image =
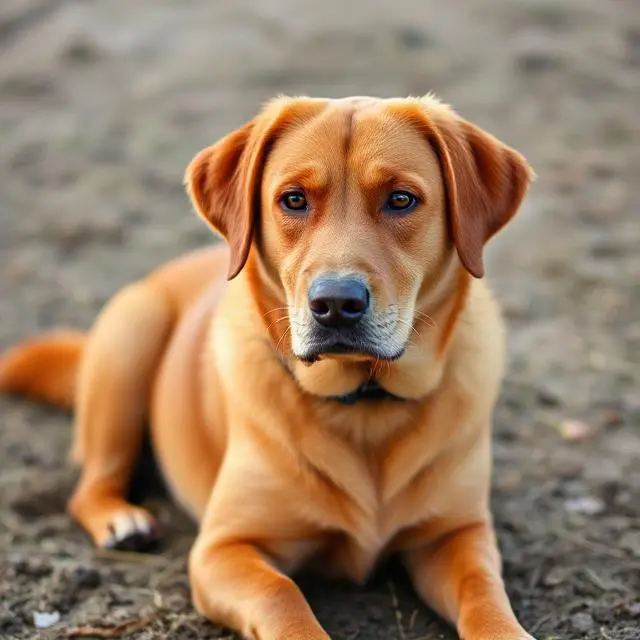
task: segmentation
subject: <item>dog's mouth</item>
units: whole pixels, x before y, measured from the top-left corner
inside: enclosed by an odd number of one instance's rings
[[[377,348],[372,345],[351,343],[351,341],[337,340],[332,341],[326,340],[309,345],[303,352],[294,354],[299,360],[307,364],[312,364],[322,359],[329,358],[356,361],[367,361],[371,360],[382,361],[393,361],[398,359],[404,354],[404,348],[398,351],[388,352],[382,349]]]

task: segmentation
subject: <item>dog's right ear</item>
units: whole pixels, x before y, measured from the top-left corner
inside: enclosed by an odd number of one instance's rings
[[[223,138],[215,144],[199,152],[190,163],[185,174],[185,185],[196,210],[207,223],[227,241],[231,254],[228,273],[229,281],[237,276],[245,265],[252,243],[254,226],[260,209],[261,184],[264,166],[269,151],[277,137],[287,127],[309,115],[322,106],[320,101],[310,99],[281,97],[273,101],[253,120]]]
[[[185,175],[185,183],[192,202],[199,215],[217,232],[224,237],[229,246],[231,255],[228,274],[228,279],[234,278],[242,269],[247,259],[252,240],[255,211],[259,194],[255,194],[257,175],[261,157],[255,141],[251,146],[252,135],[256,127],[255,122],[251,121],[239,129],[226,136],[212,146],[204,149],[195,156],[188,166]]]

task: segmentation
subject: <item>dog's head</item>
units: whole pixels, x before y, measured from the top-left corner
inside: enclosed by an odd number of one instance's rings
[[[483,277],[483,245],[516,213],[532,175],[523,156],[457,115],[431,96],[419,99],[350,98],[337,100],[283,97],[272,102],[252,121],[198,154],[187,169],[186,182],[197,211],[228,241],[231,253],[228,278],[238,276],[253,248],[264,284],[288,311],[291,349],[296,358],[310,363],[320,358],[393,360],[402,356],[428,295],[454,278],[460,264],[471,276]]]

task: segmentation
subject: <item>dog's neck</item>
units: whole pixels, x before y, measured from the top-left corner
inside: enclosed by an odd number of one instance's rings
[[[325,391],[321,396],[308,389],[303,389],[312,395],[329,402],[334,402],[348,406],[358,404],[364,402],[393,400],[391,401],[404,401],[408,400],[407,398],[394,394],[381,387],[379,383],[373,377],[367,377],[365,381],[352,391],[345,393],[333,395],[327,395]],[[283,358],[279,353],[277,356],[285,370],[297,384],[299,382],[298,378],[293,372],[291,363]]]
[[[367,401],[418,400],[425,398],[439,385],[447,360],[446,355],[469,291],[470,277],[456,261],[452,262],[449,274],[436,286],[421,293],[418,301],[427,312],[419,313],[414,324],[412,338],[401,358],[393,362],[348,358],[325,358],[311,364],[301,362],[293,356],[287,337],[287,329],[282,322],[275,322],[269,318],[270,310],[285,306],[276,293],[262,290],[260,295],[255,295],[255,288],[262,286],[259,261],[250,259],[243,273],[249,287],[254,290],[254,300],[260,301],[263,307],[259,309],[266,332],[278,358],[303,390],[312,395],[347,405],[352,405]]]
[[[330,396],[327,400],[346,405],[354,405],[362,402],[381,401],[407,401],[406,398],[393,394],[380,386],[376,380],[368,380],[352,392],[344,395],[334,396]]]

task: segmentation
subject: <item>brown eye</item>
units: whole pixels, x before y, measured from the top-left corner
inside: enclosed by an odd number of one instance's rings
[[[307,211],[308,207],[307,199],[302,191],[297,190],[285,193],[280,200],[281,205],[284,210],[297,213],[303,213]]]
[[[418,198],[408,191],[402,191],[395,191],[390,194],[384,206],[384,213],[401,213],[410,211],[418,204]]]

